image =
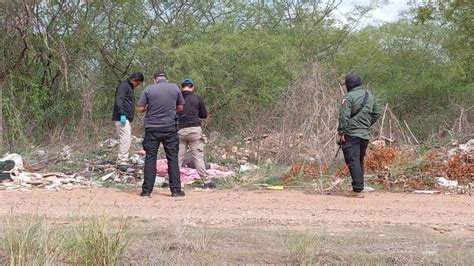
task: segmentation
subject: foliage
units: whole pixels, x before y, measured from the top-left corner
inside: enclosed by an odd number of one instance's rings
[[[474,79],[467,73],[472,73],[474,65],[472,58],[474,51],[472,44],[472,23],[466,23],[472,16],[472,4],[467,1],[452,1],[451,5],[444,1],[428,1],[428,3],[415,6],[405,19],[375,27],[368,27],[351,35],[343,48],[344,52],[336,55],[334,59],[336,64],[344,72],[356,71],[362,75],[368,87],[375,91],[388,102],[400,120],[406,120],[414,132],[419,138],[424,139],[434,133],[447,121],[452,121],[459,117],[460,111],[474,106]]]
[[[326,57],[335,52],[350,30],[349,26],[341,27],[330,15],[338,5],[338,1],[329,1],[324,5],[317,1],[283,1],[264,3],[249,1],[239,3],[229,2],[165,2],[135,0],[131,1],[95,1],[77,2],[65,1],[3,2],[1,7],[4,11],[1,18],[5,25],[2,29],[3,41],[1,82],[5,83],[4,104],[5,123],[7,144],[14,147],[21,143],[38,143],[93,136],[105,121],[109,120],[114,90],[118,80],[126,78],[129,73],[136,71],[145,71],[148,84],[157,68],[167,70],[171,80],[177,82],[188,75],[198,82],[198,87],[208,103],[211,114],[209,125],[217,129],[235,130],[245,119],[272,103],[303,69],[308,57],[317,56]]]
[[[384,25],[356,30],[359,21],[372,7],[356,7],[343,15],[345,20],[336,19],[339,1],[297,1],[293,0],[273,1],[176,1],[137,0],[127,1],[56,1],[4,1],[0,3],[2,27],[0,82],[4,86],[2,104],[5,141],[10,150],[17,149],[22,145],[55,143],[79,139],[89,139],[108,130],[115,88],[119,80],[136,71],[144,71],[147,85],[157,69],[164,69],[172,81],[177,82],[188,76],[197,81],[198,93],[205,97],[210,113],[206,128],[233,134],[243,128],[249,128],[254,118],[275,104],[286,90],[299,78],[305,75],[305,69],[314,61],[320,61],[325,68],[335,69],[338,76],[351,71],[362,73],[367,85],[393,106],[395,114],[408,123],[418,137],[425,138],[473,104],[474,98],[473,65],[472,2],[459,0],[447,4],[443,1],[429,1],[413,7],[406,19]]]

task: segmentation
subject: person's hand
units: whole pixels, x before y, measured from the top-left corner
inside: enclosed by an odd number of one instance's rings
[[[345,141],[345,137],[346,136],[342,135],[337,134],[336,139],[336,143],[339,145],[343,144]]]
[[[122,125],[125,125],[126,124],[126,120],[127,120],[125,115],[121,115],[120,120]]]

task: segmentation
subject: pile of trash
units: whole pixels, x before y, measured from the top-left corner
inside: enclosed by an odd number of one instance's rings
[[[17,190],[23,191],[32,189],[33,188],[38,188],[48,190],[58,190],[63,189],[70,190],[74,188],[89,188],[94,184],[83,176],[76,174],[69,175],[62,173],[33,173],[24,171],[24,167],[23,158],[17,154],[8,154],[4,157],[0,158],[1,166],[0,172],[1,174],[0,190],[12,191]]]
[[[369,149],[366,159],[366,168],[367,172],[375,174],[375,181],[388,189],[396,188],[421,194],[434,194],[443,192],[447,193],[462,194],[471,194],[474,190],[474,138],[464,143],[453,142],[451,147],[440,147],[432,149],[421,155],[414,149],[403,149],[399,147],[394,147],[382,146]],[[346,174],[344,170],[339,172]]]
[[[112,181],[116,183],[127,184],[135,184],[143,178],[144,157],[138,154],[135,154],[130,157],[128,164],[116,166],[116,162],[104,160],[99,160],[94,162],[88,167],[88,171],[93,175],[100,176],[100,181]]]
[[[143,180],[143,171],[145,160],[145,152],[139,148],[143,139],[132,136],[133,149],[140,150],[131,156],[126,164],[118,165],[111,158],[115,157],[115,151],[119,143],[116,139],[111,138],[99,143],[101,151],[91,159],[89,155],[85,158],[76,154],[72,146],[65,146],[56,153],[48,153],[43,150],[32,151],[33,161],[28,160],[28,165],[24,166],[24,158],[17,154],[8,154],[0,160],[0,190],[9,190],[7,191],[36,189],[55,190],[81,188],[87,188],[105,185],[107,183],[136,184]],[[206,163],[210,177],[215,178],[223,178],[236,174],[231,169],[215,164]],[[200,179],[198,173],[189,162],[186,166],[181,168],[181,177],[183,185],[188,184]],[[165,159],[157,160],[157,181],[164,180],[167,174],[167,164]],[[253,170],[256,166],[245,162],[239,169],[241,172]],[[65,163],[60,172],[47,172],[51,165],[56,165]],[[184,162],[192,160],[192,156],[187,152]]]

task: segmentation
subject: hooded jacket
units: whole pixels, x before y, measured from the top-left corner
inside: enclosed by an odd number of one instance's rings
[[[371,93],[367,92],[368,96],[367,100],[364,106],[362,106],[366,92],[366,91],[361,85],[361,80],[359,76],[351,74],[351,75],[346,76],[346,82],[347,94],[343,97],[339,113],[338,135],[348,135],[353,137],[357,137],[368,140],[371,132],[370,127],[377,121],[380,116],[380,107],[376,101],[375,97]],[[351,118],[361,107],[362,109],[358,114]]]

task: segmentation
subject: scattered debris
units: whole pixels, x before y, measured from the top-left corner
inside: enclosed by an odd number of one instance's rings
[[[74,188],[86,188],[91,187],[92,183],[81,176],[76,174],[71,175],[67,175],[62,173],[45,173],[45,174],[26,172],[21,172],[16,176],[12,176],[13,182],[5,182],[0,184],[0,190],[5,190],[9,191],[18,190],[28,190],[33,188],[42,188],[48,190],[59,190],[63,188],[70,190]]]
[[[338,190],[342,190],[341,186],[340,188],[340,182],[341,184],[344,180],[345,179],[338,178],[332,182],[331,183],[329,187],[325,189],[324,190],[324,191],[328,191],[334,189],[332,188],[337,188]]]
[[[456,142],[453,144],[457,145],[457,147],[450,149],[448,152],[449,157],[452,157],[456,155],[457,154],[470,154],[474,153],[474,139],[472,139],[470,140],[464,144],[459,144],[458,146]]]
[[[266,188],[270,190],[282,190],[285,188],[282,186],[267,186]]]
[[[134,164],[138,166],[144,166],[145,161],[143,157],[137,154],[134,154],[130,159],[130,161]]]
[[[71,157],[73,151],[71,147],[67,145],[68,146],[64,146],[61,153],[60,154],[60,155],[63,161],[64,160],[69,160]]]
[[[114,148],[115,147],[119,144],[119,141],[115,139],[110,138],[112,139],[108,139],[100,143],[101,148],[102,147],[106,147],[110,149]]]
[[[132,142],[138,144],[142,144],[143,140],[143,138],[135,137],[137,136],[132,135]]]
[[[440,191],[432,190],[416,190],[412,193],[419,194],[438,194],[442,193]]]
[[[32,155],[39,157],[44,157],[46,154],[47,153],[43,150],[40,149],[33,151]]]
[[[242,173],[252,171],[254,171],[260,168],[256,165],[249,163],[245,163],[247,164],[240,165],[239,168],[239,172]]]
[[[116,173],[117,172],[112,172],[110,173],[109,173],[101,177],[101,180],[104,181],[105,181],[113,177]]]
[[[225,167],[215,164],[210,163],[210,169],[207,169],[207,173],[209,174],[209,178],[223,178],[231,176],[235,174],[232,170],[230,170]],[[180,172],[181,184],[183,185],[192,183],[197,180],[201,180],[201,179],[196,169],[185,167],[181,167]],[[157,162],[157,177],[163,177],[167,176],[167,172],[168,168],[166,159],[158,159]]]
[[[441,186],[450,188],[454,188],[458,187],[458,181],[456,180],[450,180],[444,177],[438,177],[436,183]]]
[[[365,193],[370,193],[375,191],[375,189],[369,186],[365,186],[362,192]]]

